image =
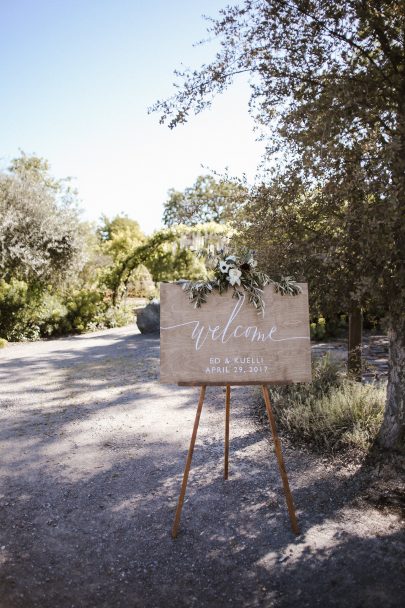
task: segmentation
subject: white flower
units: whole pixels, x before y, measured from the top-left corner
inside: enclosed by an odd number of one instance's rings
[[[241,285],[240,278],[242,274],[241,271],[235,268],[231,268],[229,271],[229,275],[227,278],[230,283],[232,286],[236,284]]]
[[[220,261],[218,265],[221,272],[225,274],[227,273],[230,267],[228,263],[227,262],[222,260],[223,261]]]
[[[236,256],[231,255],[226,258],[226,262],[229,263],[236,263]]]
[[[257,261],[252,258],[248,261],[249,265],[253,268],[257,266]]]

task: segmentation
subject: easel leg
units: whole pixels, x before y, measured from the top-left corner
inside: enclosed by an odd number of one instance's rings
[[[267,386],[263,385],[262,388],[264,398],[268,417],[274,441],[276,454],[284,489],[292,530],[297,535],[300,533],[296,517],[293,500],[290,489],[282,453],[280,441],[278,437],[275,420],[271,407],[269,391]]]
[[[224,479],[227,480],[228,478],[229,450],[229,433],[230,411],[230,385],[226,385],[226,399],[225,430],[225,442],[224,465]]]
[[[176,538],[178,530],[182,509],[187,485],[188,477],[190,469],[199,422],[203,404],[205,396],[206,386],[202,384],[200,392],[200,396],[195,419],[194,425],[184,472],[180,495],[177,506],[174,523],[172,529],[172,537]]]

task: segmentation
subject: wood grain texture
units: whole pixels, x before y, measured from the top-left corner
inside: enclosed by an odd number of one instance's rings
[[[161,339],[160,382],[171,384],[251,384],[311,382],[311,364],[309,326],[308,293],[306,284],[301,284],[302,294],[295,296],[283,296],[275,293],[272,286],[266,287],[263,295],[266,305],[264,318],[258,314],[254,306],[245,299],[237,300],[231,297],[232,291],[222,295],[214,293],[209,296],[207,302],[196,310],[179,284],[161,284]]]
[[[224,479],[226,480],[228,479],[229,465],[229,441],[230,419],[230,397],[231,389],[230,385],[226,385],[226,391],[225,414],[225,434],[224,457]]]
[[[176,539],[178,531],[187,485],[196,439],[203,404],[205,396],[206,388],[205,386],[201,386],[200,395],[191,439],[184,472],[181,489],[179,497],[172,530],[172,537]]]
[[[267,386],[263,386],[262,390],[267,412],[269,424],[271,429],[275,446],[275,451],[278,463],[288,510],[291,524],[293,532],[298,536],[300,533],[295,511],[295,508],[292,495],[290,489],[286,470],[282,453],[281,444],[278,435],[274,416],[271,405],[269,391]]]

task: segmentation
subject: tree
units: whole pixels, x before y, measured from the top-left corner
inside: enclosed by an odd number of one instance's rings
[[[145,242],[146,238],[141,230],[138,222],[125,216],[116,215],[111,221],[105,214],[101,219],[103,223],[97,228],[97,233],[100,239],[102,245],[102,249],[104,253],[111,256],[115,262],[126,256],[136,247]]]
[[[371,290],[385,306],[390,342],[390,365],[385,416],[380,435],[381,445],[388,447],[402,445],[405,437],[405,317],[403,310],[405,286],[405,6],[401,0],[260,0],[256,2],[246,0],[241,6],[227,7],[212,24],[211,32],[219,38],[222,48],[213,61],[198,70],[180,74],[182,84],[173,98],[156,104],[155,109],[161,111],[161,122],[169,121],[170,127],[186,122],[191,111],[198,112],[209,106],[214,95],[223,91],[238,73],[250,73],[252,88],[251,107],[259,123],[271,127],[269,152],[278,152],[282,163],[298,161],[300,174],[310,182],[315,181],[331,202],[335,193],[341,203],[346,181],[348,229],[354,240],[361,233],[361,246],[366,244],[369,257],[356,249],[353,257],[371,261],[363,266],[354,287],[358,304]],[[332,216],[332,204],[321,207],[321,222]],[[362,225],[362,214],[369,204],[368,225]]]
[[[153,235],[144,243],[135,247],[118,261],[107,273],[104,279],[105,284],[112,292],[113,305],[115,305],[126,291],[127,287],[138,268],[142,265],[148,268],[148,262],[149,258],[159,251],[164,244],[173,242],[176,237],[175,231],[170,230],[157,232]]]
[[[84,262],[82,254],[82,237],[76,204],[76,194],[67,181],[57,181],[50,175],[48,162],[38,157],[23,154],[18,158],[13,160],[8,170],[0,173],[0,277],[7,282],[11,279],[23,280],[33,285],[57,284],[81,268]]]
[[[168,193],[169,197],[164,206],[163,223],[168,227],[180,224],[192,226],[209,222],[223,223],[229,221],[237,211],[245,194],[245,189],[241,184],[223,179],[217,181],[210,175],[200,175],[192,186],[187,188],[182,192],[171,189]]]
[[[223,246],[228,239],[230,232],[229,226],[212,222],[206,224],[191,226],[179,225],[156,232],[140,245],[135,247],[119,260],[107,272],[104,279],[106,286],[112,291],[115,304],[125,292],[138,268],[142,265],[149,270],[155,282],[185,279],[194,280],[205,279],[207,271],[202,258],[197,256],[197,249],[215,249]]]
[[[141,230],[138,222],[124,215],[116,215],[111,221],[106,215],[102,215],[100,224],[97,229],[97,233],[103,242],[111,241],[123,234],[127,235],[129,240],[141,242],[145,240],[145,237]]]
[[[374,294],[374,290],[361,282],[361,277],[365,275],[371,261],[367,246],[362,239],[369,221],[375,211],[375,201],[371,200],[361,214],[357,214],[343,193],[338,197],[335,189],[331,196],[326,187],[322,188],[301,176],[298,168],[293,165],[274,176],[270,184],[261,184],[251,190],[236,239],[239,245],[256,250],[262,268],[271,276],[291,275],[302,281],[307,280],[310,286],[310,308],[313,314],[327,315],[330,319],[344,312],[349,315],[349,351],[348,372],[351,377],[361,380],[361,309],[376,305],[378,300]],[[355,188],[350,193],[350,200],[354,200]],[[361,204],[364,196],[361,191]]]

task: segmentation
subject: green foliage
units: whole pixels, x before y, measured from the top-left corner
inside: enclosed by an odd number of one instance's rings
[[[10,341],[17,341],[36,340],[42,337],[48,337],[52,335],[58,335],[64,332],[67,310],[61,299],[61,297],[45,289],[41,290],[31,288],[26,282],[11,278],[10,283],[0,280],[0,334]]]
[[[265,285],[272,284],[276,292],[285,295],[296,295],[302,291],[295,281],[290,277],[284,277],[278,282],[274,281],[263,272],[256,270],[257,262],[252,251],[247,251],[239,255],[235,255],[222,250],[214,254],[207,252],[201,252],[207,259],[211,272],[211,278],[205,280],[201,279],[196,282],[186,282],[183,288],[188,295],[190,302],[197,308],[207,301],[207,297],[216,290],[221,294],[232,287],[233,291],[232,297],[241,298],[246,291],[248,297],[248,301],[253,304],[259,313],[263,314],[265,305],[262,296]]]
[[[81,289],[75,291],[69,295],[66,301],[67,314],[65,320],[65,326],[68,331],[80,333],[94,329],[102,325],[103,318],[108,306],[104,293],[97,289]]]
[[[133,314],[130,308],[124,304],[112,307],[111,302],[106,293],[98,289],[87,289],[83,288],[75,291],[68,296],[65,301],[67,312],[61,324],[62,333],[82,333],[107,328],[112,328],[122,326],[133,322],[134,318]]]
[[[38,329],[39,335],[42,337],[49,337],[64,334],[66,323],[67,308],[60,295],[46,291],[41,294],[41,298],[35,310],[29,310],[30,323],[33,323]]]
[[[83,239],[83,245],[82,252],[84,260],[84,264],[80,271],[68,283],[76,288],[95,288],[99,285],[101,276],[105,273],[107,268],[111,267],[114,263],[111,256],[105,250],[104,244],[97,233],[97,229],[93,223],[85,222],[81,222],[80,227]]]
[[[119,303],[122,295],[153,297],[156,293],[155,281],[187,278],[192,279],[206,275],[205,267],[192,249],[196,243],[220,243],[229,230],[226,226],[213,225],[188,227],[182,226],[158,232],[146,239],[140,230],[137,222],[128,218],[117,216],[112,221],[104,216],[102,225],[96,230],[89,224],[83,223],[78,226],[81,246],[80,255],[82,262],[74,274],[60,275],[57,283],[55,273],[45,282],[46,273],[40,279],[32,274],[28,261],[21,260],[21,272],[11,268],[9,280],[3,278],[0,287],[0,334],[11,341],[30,340],[69,333],[79,333],[105,327],[113,327],[133,321],[133,315],[129,308]],[[53,193],[58,191],[58,184],[38,171],[42,166],[40,159],[30,158],[34,168],[33,183],[43,185],[44,180]],[[38,203],[38,209],[46,211],[47,207],[42,199]],[[23,158],[24,167],[28,160]],[[19,278],[20,274],[26,278]]]
[[[211,222],[204,224],[198,224],[193,226],[179,225],[156,233],[156,238],[164,238],[166,234],[171,236],[155,248],[150,248],[144,262],[150,271],[155,282],[166,281],[173,281],[181,279],[190,280],[204,280],[208,277],[205,265],[198,253],[202,248],[211,251],[224,247],[227,242],[232,231],[228,225]]]
[[[117,305],[117,293],[123,293],[127,287],[147,297],[155,294],[155,286],[148,269],[140,266],[145,256],[158,249],[160,244],[173,236],[162,234],[146,239],[136,221],[121,215],[110,219],[104,216],[97,230],[90,224],[79,221],[76,206],[76,194],[67,180],[56,180],[50,175],[48,163],[42,158],[23,155],[12,161],[8,171],[0,172],[0,336],[12,341],[31,340],[69,333],[80,333],[106,327],[114,327],[134,321],[132,311],[123,304]],[[177,247],[166,267],[159,267],[160,274],[168,276],[192,270],[194,255]]]
[[[101,223],[97,229],[97,233],[100,239],[105,242],[108,241],[112,241],[123,234],[127,235],[131,242],[137,242],[145,240],[145,237],[141,230],[138,222],[124,215],[116,215],[111,221],[105,214],[101,218]]]
[[[127,217],[118,215],[110,221],[107,216],[102,216],[102,224],[98,227],[97,232],[102,246],[101,248],[104,254],[111,256],[114,262],[119,262],[127,256],[137,247],[146,241],[146,237],[141,230],[138,222]]]
[[[131,251],[105,272],[102,283],[113,292],[113,300],[115,304],[126,291],[131,281],[132,274],[140,265],[144,265],[150,272],[155,282],[183,279],[192,280],[207,276],[204,264],[197,256],[195,250],[201,246],[214,247],[226,241],[230,231],[228,225],[219,225],[212,222],[204,225],[188,226],[181,225],[156,232],[143,243]]]
[[[191,281],[204,280],[208,278],[207,270],[203,260],[199,255],[200,249],[207,249],[211,251],[221,248],[228,242],[231,230],[227,224],[218,224],[213,221],[206,224],[197,224],[193,226],[179,225],[169,229],[160,231],[156,235],[172,234],[172,239],[155,249],[151,249],[147,259],[145,262],[152,274],[153,278],[156,282],[165,281],[176,281],[180,279],[185,279]]]
[[[321,317],[319,317],[316,322],[311,322],[310,325],[310,329],[311,339],[316,339],[320,340],[326,337],[326,322],[325,318]]]
[[[113,303],[115,305],[126,290],[127,286],[130,282],[132,273],[142,264],[148,267],[148,259],[155,254],[164,243],[174,241],[176,237],[175,232],[169,230],[156,233],[150,237],[146,243],[137,247],[122,259],[115,264],[105,275],[103,279],[103,284],[112,291]]]
[[[405,277],[405,47],[403,43],[405,16],[403,0],[384,2],[377,0],[320,0],[314,3],[303,0],[246,0],[238,5],[224,8],[217,19],[211,21],[210,36],[218,39],[218,53],[200,68],[175,73],[180,79],[174,96],[155,105],[162,118],[172,128],[187,121],[190,115],[210,106],[215,93],[222,93],[239,73],[249,73],[252,82],[250,108],[267,139],[267,152],[273,161],[269,183],[255,188],[243,231],[246,235],[246,246],[260,250],[258,258],[268,274],[276,269],[308,280],[314,313],[335,314],[342,311],[355,311],[376,303],[384,307],[391,342],[390,353],[391,369],[387,394],[387,410],[379,440],[387,447],[394,447],[405,435],[405,320],[404,315]]]
[[[121,326],[133,322],[133,314],[129,307],[123,304],[116,307],[112,306],[107,294],[99,289],[86,288],[70,290],[66,294],[49,292],[49,290],[37,291],[30,291],[29,285],[23,281],[12,279],[10,283],[0,280],[0,334],[10,341],[29,341],[71,333],[81,333],[98,329]]]
[[[181,279],[185,279],[194,280],[202,276],[206,277],[206,270],[202,260],[198,259],[194,252],[189,249],[182,249],[177,246],[162,247],[152,252],[145,261],[155,281],[155,282],[168,281],[175,281]]]
[[[180,224],[191,226],[212,222],[222,223],[230,221],[240,209],[246,192],[244,186],[240,183],[224,179],[216,180],[210,175],[200,175],[192,186],[187,188],[182,192],[172,189],[168,192],[169,197],[164,206],[163,223],[168,227]]]
[[[63,323],[63,327],[64,331],[76,333],[83,333],[100,329],[117,327],[131,323],[134,319],[131,309],[127,306],[123,304],[116,306],[112,306],[107,294],[99,289],[81,289],[75,291],[67,297],[65,304],[67,309],[67,313]]]
[[[110,328],[120,327],[128,325],[134,322],[134,313],[131,307],[126,304],[122,302],[115,306],[109,306],[105,312],[101,321],[97,327],[97,329]]]
[[[331,316],[326,318],[322,316],[312,318],[310,325],[311,339],[317,340],[321,340],[335,338],[346,338],[347,336],[348,328],[347,315],[343,314]],[[368,326],[371,326],[370,322]]]
[[[37,339],[40,334],[39,329],[33,318],[40,299],[40,295],[37,290],[30,290],[29,286],[26,282],[16,279],[12,279],[8,282],[2,279],[0,281],[0,334],[9,341],[16,341],[26,339]]]
[[[380,243],[376,247],[367,227],[382,210],[378,201],[370,199],[362,212],[357,208],[356,213],[362,215],[361,227],[358,222],[354,231],[353,207],[348,190],[337,192],[334,175],[325,185],[325,190],[310,184],[313,178],[307,180],[294,173],[300,170],[292,165],[288,170],[275,176],[271,184],[251,189],[243,221],[239,223],[240,230],[234,241],[240,245],[256,248],[258,260],[266,272],[272,275],[276,272],[291,273],[299,279],[309,283],[310,306],[312,314],[323,314],[332,317],[351,309],[352,302],[360,302],[363,308],[373,308],[382,298],[379,283],[372,280],[372,274],[381,263]],[[378,237],[384,242],[384,234]]]
[[[316,361],[313,370],[313,383],[304,385],[292,385],[285,387],[271,387],[270,392],[276,416],[280,425],[296,442],[307,444],[317,451],[331,453],[347,450],[366,452],[375,441],[382,422],[385,403],[386,386],[377,384],[361,384],[349,380],[339,372],[338,364],[332,361],[327,356]]]
[[[27,281],[31,288],[34,284],[39,286],[56,285],[68,277],[80,271],[84,261],[82,257],[82,240],[76,205],[76,194],[67,180],[57,181],[50,176],[47,162],[37,157],[23,155],[12,162],[9,170],[0,172],[0,272],[3,279],[8,281],[12,278]]]
[[[127,286],[127,296],[132,297],[141,297],[148,298],[156,296],[156,287],[150,272],[142,263],[137,268],[132,271]]]

